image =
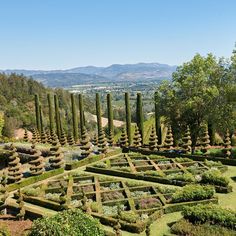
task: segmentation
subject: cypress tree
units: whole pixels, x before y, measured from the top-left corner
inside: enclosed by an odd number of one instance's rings
[[[51,95],[52,94],[47,94],[48,105],[49,109],[49,119],[50,131],[50,135],[54,129],[54,125],[53,110],[53,99]]]
[[[84,110],[83,102],[83,98],[82,94],[79,94],[79,106],[80,122],[80,137],[82,137],[83,130],[85,126]]]
[[[229,130],[227,130],[224,140],[224,147],[223,152],[226,158],[230,158],[232,149],[231,144],[231,142]]]
[[[102,154],[106,154],[107,152],[107,145],[106,145],[107,143],[105,133],[104,134],[103,128],[101,128],[98,136],[98,148],[99,152],[104,153]]]
[[[162,143],[162,131],[161,126],[160,115],[158,103],[158,92],[155,92],[155,98],[154,96],[155,106],[155,124],[156,132],[158,139],[158,144],[161,145]]]
[[[130,145],[132,144],[131,129],[131,117],[130,102],[130,97],[128,92],[126,92],[125,95],[125,102],[126,118],[126,131],[128,139],[128,144]]]
[[[54,98],[55,113],[56,125],[57,136],[60,138],[61,134],[60,120],[59,105],[58,97],[55,93]]]
[[[24,132],[24,137],[23,138],[24,142],[28,142],[29,141],[28,136],[28,132],[26,128]]]
[[[73,130],[73,136],[76,143],[78,140],[78,124],[77,111],[75,101],[75,95],[73,94],[71,94],[71,100],[72,110],[72,114]]]
[[[80,147],[81,151],[82,149],[81,156],[84,158],[89,156],[92,150],[91,148],[91,144],[87,133],[85,128],[84,126],[80,142],[82,146]]]
[[[98,138],[100,134],[102,129],[102,124],[101,113],[100,98],[99,94],[97,92],[96,95],[96,110],[97,120],[97,124]]]
[[[42,157],[42,153],[38,150],[35,148],[35,144],[33,143],[31,147],[31,151],[32,155],[31,153],[29,164],[31,165],[30,167],[30,171],[31,175],[39,175],[43,173],[44,171],[44,166],[45,166],[44,162],[44,158]]]
[[[152,126],[151,129],[151,131],[149,139],[149,149],[152,150],[152,151],[157,149],[158,147],[158,140],[155,130],[154,126]]]
[[[39,98],[38,94],[35,94],[35,107],[36,121],[36,125],[38,130],[41,131],[40,116],[40,111]]]
[[[107,105],[108,121],[108,142],[111,147],[114,143],[114,133],[113,116],[113,111],[111,101],[112,100],[111,95],[109,92],[107,95]]]
[[[192,148],[191,147],[192,144],[190,130],[188,125],[187,128],[183,138],[182,137],[183,144],[182,142],[182,147],[185,153],[191,153]]]
[[[173,144],[174,144],[173,140],[174,141],[173,137],[172,130],[171,126],[169,126],[167,132],[165,142],[165,147],[168,149],[173,149]]]
[[[137,93],[137,99],[136,116],[137,126],[138,126],[141,137],[141,144],[143,145],[144,132],[144,128],[143,123],[144,122],[143,111],[142,97],[141,93]]]
[[[208,152],[207,151],[210,147],[210,141],[209,137],[210,138],[208,133],[208,129],[207,126],[203,126],[202,136],[200,142],[201,147],[201,151],[204,153]]]
[[[126,131],[123,127],[122,131],[121,136],[119,141],[121,142],[119,142],[121,147],[126,147],[128,143],[128,139],[126,133]]]
[[[40,126],[41,130],[40,128],[39,132],[40,134],[43,130],[43,126],[44,128],[43,123],[43,118],[42,109],[41,105],[39,105],[40,115]]]
[[[142,145],[142,138],[140,133],[139,130],[138,126],[136,124],[135,129],[133,140],[133,146],[136,147],[141,147]]]
[[[64,165],[64,155],[61,149],[61,146],[58,139],[56,135],[54,135],[52,143],[53,146],[50,149],[51,154],[52,152],[52,156],[49,161],[50,161],[51,165],[51,168],[54,169],[62,168]]]
[[[7,158],[9,159],[8,164],[9,168],[8,169],[8,179],[10,183],[12,183],[17,182],[21,180],[23,176],[22,171],[22,167],[20,161],[20,159],[16,150],[15,146],[12,143],[10,146],[10,156]]]

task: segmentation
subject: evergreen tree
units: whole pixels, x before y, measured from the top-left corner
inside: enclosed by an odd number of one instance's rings
[[[90,140],[86,131],[85,127],[84,126],[80,142],[82,146],[80,147],[81,151],[82,149],[81,156],[84,158],[89,156],[91,152],[92,151],[91,146]]]
[[[19,207],[19,212],[16,217],[17,217],[18,220],[24,220],[25,214],[26,213],[23,199],[23,195],[21,191],[21,189],[19,189],[17,193],[17,198],[16,202],[18,203]]]
[[[200,140],[201,150],[203,153],[206,153],[207,151],[210,147],[210,141],[209,137],[210,138],[208,134],[208,130],[207,126],[203,126],[202,129],[203,127],[202,135]]]
[[[108,142],[110,146],[113,146],[114,142],[114,133],[113,116],[113,111],[111,101],[112,100],[111,95],[109,92],[107,95],[107,105],[108,121]]]
[[[18,154],[15,147],[12,142],[12,144],[10,146],[10,154],[8,164],[8,180],[10,183],[19,182],[22,178],[23,176],[22,171],[22,167],[20,161],[20,157],[19,159]]]
[[[227,130],[224,140],[224,147],[223,152],[226,158],[230,158],[232,149],[231,144],[231,142],[229,130]]]
[[[28,133],[27,129],[25,129],[24,134],[24,139],[23,137],[24,142],[28,142],[29,141],[28,138]]]
[[[126,118],[126,131],[128,139],[128,144],[130,145],[132,144],[131,129],[131,117],[130,102],[130,97],[128,92],[126,92],[125,95],[125,102]]]
[[[63,129],[61,131],[60,144],[63,146],[67,145],[67,138],[65,133]]]
[[[37,132],[35,128],[33,128],[32,133],[32,142],[37,143],[38,141]]]
[[[48,105],[49,109],[49,117],[50,135],[51,133],[54,129],[54,121],[53,106],[53,98],[51,94],[47,94]]]
[[[38,130],[41,131],[40,115],[40,111],[39,98],[38,94],[35,94],[35,109],[36,121],[36,125]]]
[[[96,109],[97,121],[97,125],[98,137],[99,137],[100,132],[101,134],[102,127],[102,123],[101,112],[100,97],[98,93],[96,93]]]
[[[102,154],[106,154],[107,152],[107,143],[104,131],[103,132],[103,128],[101,128],[98,136],[98,148],[99,152],[104,153]]]
[[[72,114],[73,130],[73,137],[75,142],[79,141],[78,140],[78,126],[77,111],[75,101],[75,95],[73,94],[71,94],[71,100],[72,110]]]
[[[158,140],[155,130],[154,126],[152,126],[150,135],[149,140],[149,149],[152,151],[157,149],[158,147]]]
[[[119,142],[121,147],[126,147],[128,144],[128,140],[125,129],[123,127],[121,135]]]
[[[85,126],[85,122],[84,111],[83,98],[82,94],[79,94],[79,106],[80,122],[80,137],[82,137],[83,130]]]
[[[57,133],[56,131],[58,137],[60,138],[61,134],[61,129],[60,120],[59,105],[58,96],[56,95],[54,95],[54,99],[55,113],[56,125],[56,129]]]
[[[98,145],[98,138],[96,133],[95,133],[92,139],[92,143],[94,146]]]
[[[41,138],[41,143],[46,144],[47,142],[47,137],[43,127],[41,130],[41,136],[40,134]]]
[[[155,124],[156,132],[158,139],[158,144],[161,145],[162,145],[162,131],[161,127],[160,110],[159,105],[161,104],[158,104],[158,96],[159,98],[158,94],[159,96],[158,92],[155,92],[154,101],[155,99]]]
[[[165,148],[169,149],[173,149],[173,146],[174,142],[172,141],[174,141],[173,137],[172,130],[171,126],[169,126],[167,132],[165,140]]]
[[[29,164],[31,165],[30,168],[30,174],[33,175],[33,176],[42,174],[44,171],[44,165],[45,167],[44,159],[41,152],[35,148],[35,144],[33,143],[31,147],[31,152]]]
[[[68,143],[71,147],[72,146],[75,144],[74,138],[72,132],[70,132],[68,136]]]
[[[144,127],[143,123],[144,121],[143,108],[142,97],[141,93],[137,93],[137,102],[136,106],[137,104],[136,111],[136,118],[137,126],[138,126],[141,137],[141,143],[143,146],[144,131]]]
[[[135,129],[133,140],[133,146],[136,147],[141,147],[142,145],[141,140],[142,142],[142,138],[140,133],[139,130],[138,126],[136,124]]]

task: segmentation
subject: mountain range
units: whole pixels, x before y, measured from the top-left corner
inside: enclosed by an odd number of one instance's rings
[[[78,67],[70,69],[62,70],[52,70],[48,71],[44,70],[0,70],[1,73],[12,74],[10,73],[22,74],[26,76],[29,76],[47,86],[52,87],[68,87],[73,85],[109,82],[141,81],[143,80],[147,81],[148,80],[152,81],[156,80],[171,79],[172,73],[176,70],[176,66],[171,66],[166,64],[154,63],[138,63],[136,64],[114,64],[110,66],[106,67],[87,66],[83,67]]]

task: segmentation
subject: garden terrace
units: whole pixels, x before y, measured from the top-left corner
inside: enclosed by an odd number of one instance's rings
[[[141,233],[145,228],[148,220],[154,221],[162,215],[162,214],[177,211],[185,205],[193,205],[201,202],[204,203],[212,202],[217,203],[217,199],[214,198],[214,192],[212,188],[202,190],[211,193],[206,197],[195,199],[185,199],[178,198],[179,202],[174,201],[175,195],[183,188],[165,187],[161,187],[155,184],[154,185],[137,183],[137,181],[121,180],[117,178],[80,173],[79,175],[69,175],[60,177],[41,184],[36,184],[32,187],[22,189],[24,201],[33,204],[50,209],[58,211],[68,208],[80,208],[98,219],[104,224],[112,225],[119,217],[122,229],[132,232]],[[65,193],[66,201],[62,201],[63,192]],[[202,188],[204,187],[198,186],[195,188]]]
[[[228,184],[228,180],[221,176],[221,172],[227,171],[227,166],[222,165],[220,162],[206,161],[195,161],[191,159],[187,158],[168,158],[164,156],[154,155],[146,155],[131,153],[127,154],[121,155],[104,161],[101,161],[93,165],[87,166],[86,170],[90,172],[100,173],[105,174],[136,179],[144,180],[166,184],[181,186],[191,183],[211,184],[215,185],[216,191],[219,192],[224,192],[226,193],[231,191],[231,188]],[[211,177],[206,178],[205,178],[208,172]],[[221,183],[219,179],[221,179],[225,183]]]

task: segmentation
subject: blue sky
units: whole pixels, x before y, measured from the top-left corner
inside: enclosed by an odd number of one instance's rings
[[[189,60],[198,52],[204,55],[211,52],[217,56],[229,57],[236,41],[236,0],[231,0],[0,0],[0,69],[62,69],[88,65],[106,66],[115,63],[157,62],[177,65]]]

